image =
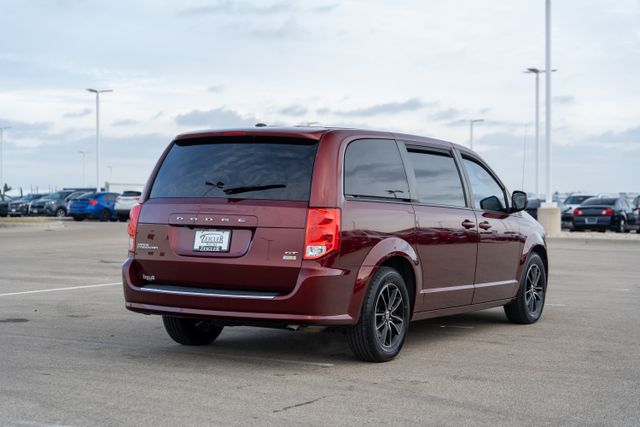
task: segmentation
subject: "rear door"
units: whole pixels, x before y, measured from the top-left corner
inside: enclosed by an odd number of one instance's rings
[[[318,142],[314,140],[251,136],[200,138],[179,140],[174,143],[159,169],[150,190],[149,197],[143,204],[138,229],[135,262],[140,282],[228,290],[238,290],[288,293],[295,287],[302,260],[311,177]]]
[[[468,205],[463,185],[463,180],[451,150],[406,143],[407,154],[411,178],[415,178],[416,200],[414,207],[416,218],[416,230],[415,245],[421,261],[423,281],[423,310],[432,310],[471,304],[473,295],[478,239],[476,218],[474,212]]]
[[[517,284],[517,271],[523,244],[521,239],[518,218],[513,216],[508,213],[507,193],[504,187],[491,171],[480,159],[464,153],[462,162],[470,185],[473,202],[478,224],[479,240],[473,304],[509,298],[514,295]]]

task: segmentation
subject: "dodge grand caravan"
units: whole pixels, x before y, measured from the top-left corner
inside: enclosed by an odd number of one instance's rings
[[[410,321],[502,306],[509,321],[528,325],[541,318],[549,269],[543,228],[525,212],[527,194],[517,191],[510,195],[492,169],[472,150],[447,142],[418,136],[351,129],[262,127],[242,130],[200,132],[180,135],[169,145],[156,166],[139,202],[131,211],[129,256],[122,267],[126,308],[141,313],[162,315],[165,328],[172,339],[183,345],[206,345],[216,340],[224,326],[241,325],[299,328],[313,325],[343,327],[354,354],[362,360],[380,362],[396,357],[406,339]]]

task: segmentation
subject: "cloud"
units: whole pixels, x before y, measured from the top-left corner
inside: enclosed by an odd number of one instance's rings
[[[330,113],[340,116],[364,116],[362,117],[373,116],[383,114],[394,114],[409,111],[415,111],[422,108],[435,105],[435,103],[425,103],[418,98],[412,98],[402,102],[392,102],[384,103],[358,109],[337,111],[324,108],[322,108],[316,111],[320,114]]]
[[[78,111],[70,112],[64,114],[63,117],[68,118],[75,118],[87,116],[93,112],[93,110],[89,108],[88,108],[83,109]]]
[[[306,107],[299,105],[295,104],[284,107],[277,112],[284,115],[295,116],[300,116],[305,115],[308,111]]]
[[[181,10],[179,14],[183,16],[198,16],[224,14],[234,15],[237,14],[250,14],[257,15],[274,14],[290,10],[291,6],[286,3],[277,3],[266,6],[260,6],[249,3],[245,1],[217,0],[205,5],[189,7]]]
[[[220,93],[224,89],[224,85],[212,85],[207,88],[207,91],[213,93]]]
[[[321,13],[326,13],[331,11],[339,7],[339,3],[334,3],[336,4],[330,4],[319,6],[312,8],[313,13],[314,12]]]
[[[629,128],[623,131],[618,132],[614,131],[608,131],[599,135],[588,138],[592,141],[602,143],[630,144],[638,144],[640,147],[640,125],[633,128]]]
[[[196,110],[176,116],[175,120],[178,125],[185,126],[203,126],[215,128],[241,127],[248,126],[253,126],[258,120],[252,116],[245,117],[235,111],[220,107],[220,108],[204,111],[200,110]]]
[[[135,125],[139,123],[140,122],[135,120],[129,119],[125,119],[121,120],[113,121],[112,126],[131,126]]]
[[[569,104],[574,102],[575,98],[572,96],[562,95],[558,95],[560,96],[554,96],[553,98],[553,102],[560,104]]]
[[[456,118],[460,116],[463,112],[463,111],[458,109],[452,108],[448,108],[448,109],[440,111],[437,112],[431,115],[431,118],[435,120],[451,120]]]

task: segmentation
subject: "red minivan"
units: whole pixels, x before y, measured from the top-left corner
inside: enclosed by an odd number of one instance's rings
[[[217,338],[224,326],[247,325],[298,329],[309,326],[336,326],[344,328],[355,356],[366,361],[381,362],[394,358],[402,347],[411,321],[501,306],[510,322],[530,325],[541,317],[549,268],[543,228],[525,212],[527,194],[517,191],[510,195],[492,169],[472,150],[445,141],[409,135],[356,129],[259,127],[240,130],[208,131],[179,135],[165,151],[154,170],[138,205],[131,210],[129,256],[123,266],[124,291],[127,309],[146,314],[161,314],[169,336],[182,345],[207,345]]]

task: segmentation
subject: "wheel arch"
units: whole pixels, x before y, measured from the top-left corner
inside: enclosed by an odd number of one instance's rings
[[[370,280],[379,268],[386,266],[396,269],[406,282],[410,296],[412,305],[411,310],[412,317],[417,302],[417,298],[422,288],[422,277],[421,268],[418,256],[411,244],[404,240],[399,238],[394,237],[382,240],[375,245],[369,252],[365,258],[358,271],[350,304],[349,311],[355,322],[358,321],[361,313],[362,305]]]

